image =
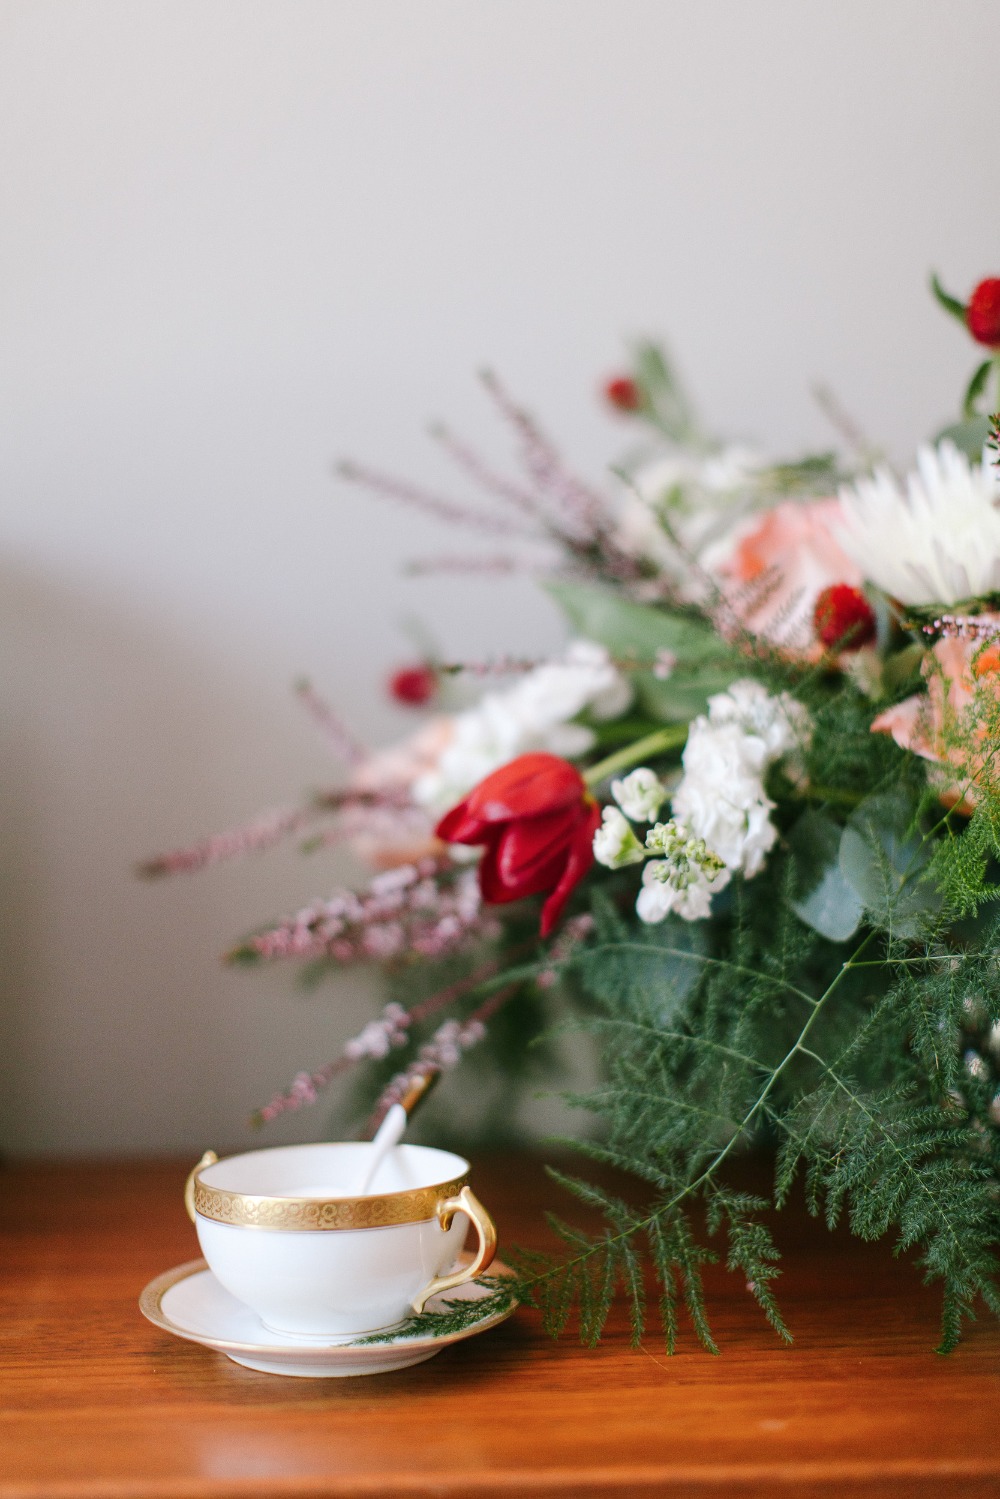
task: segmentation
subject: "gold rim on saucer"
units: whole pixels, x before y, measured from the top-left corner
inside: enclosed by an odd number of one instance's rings
[[[314,1231],[364,1229],[421,1222],[438,1216],[440,1206],[449,1199],[457,1197],[468,1182],[468,1173],[449,1181],[421,1188],[357,1198],[329,1198],[254,1195],[211,1187],[199,1180],[201,1172],[217,1162],[218,1158],[213,1151],[207,1151],[187,1179],[184,1196],[189,1215],[194,1222],[195,1213],[213,1221],[244,1227],[288,1231]]]
[[[147,1320],[162,1330],[186,1340],[221,1351],[272,1356],[280,1351],[300,1353],[307,1358],[332,1352],[342,1355],[371,1355],[373,1350],[387,1345],[372,1345],[361,1342],[371,1334],[357,1333],[357,1342],[316,1345],[304,1348],[293,1342],[260,1344],[233,1340],[194,1330],[172,1320],[162,1310],[162,1301],[168,1291],[184,1280],[209,1269],[206,1260],[200,1258],[177,1266],[157,1276],[143,1289],[138,1302],[140,1311]],[[486,1330],[506,1319],[514,1309],[512,1305],[507,1309],[486,1315],[482,1319],[456,1332],[419,1337],[400,1336],[396,1342],[414,1349],[439,1345],[443,1346]],[[494,1275],[509,1275],[513,1272],[501,1261],[495,1259],[491,1271]]]

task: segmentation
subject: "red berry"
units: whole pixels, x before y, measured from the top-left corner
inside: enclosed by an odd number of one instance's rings
[[[970,332],[975,340],[991,348],[1000,348],[1000,278],[986,278],[978,284],[972,293],[966,308],[966,321]]]
[[[842,651],[856,650],[873,642],[876,636],[876,617],[868,601],[858,589],[846,584],[835,584],[822,591],[817,600],[814,612],[814,624],[817,636],[825,647]]]
[[[420,706],[428,702],[436,693],[438,684],[437,675],[431,667],[426,665],[401,668],[393,674],[389,680],[389,693],[396,701],[409,706]]]
[[[627,376],[619,376],[609,380],[604,387],[604,393],[607,400],[612,406],[624,412],[636,412],[643,406],[643,393],[635,380]]]

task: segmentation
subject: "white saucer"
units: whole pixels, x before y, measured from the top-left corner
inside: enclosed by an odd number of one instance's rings
[[[261,1372],[308,1377],[337,1377],[367,1375],[402,1369],[425,1361],[453,1343],[479,1333],[503,1321],[513,1308],[487,1316],[461,1331],[434,1336],[398,1336],[379,1344],[366,1344],[359,1339],[313,1345],[288,1338],[265,1327],[257,1315],[222,1287],[202,1258],[165,1271],[146,1286],[139,1300],[140,1311],[155,1325],[179,1337],[216,1349],[237,1363]],[[476,1301],[489,1294],[489,1288],[470,1281],[448,1293],[447,1299]],[[490,1275],[511,1273],[501,1261],[494,1261]],[[427,1310],[442,1310],[439,1298],[429,1300]]]

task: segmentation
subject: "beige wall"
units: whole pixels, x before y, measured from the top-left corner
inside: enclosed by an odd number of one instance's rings
[[[0,548],[0,946],[4,1143],[17,1152],[195,1149],[242,1139],[242,1119],[300,1066],[330,1056],[372,1002],[364,982],[350,977],[337,993],[303,998],[287,973],[222,972],[216,958],[231,936],[334,882],[335,863],[284,854],[162,887],[138,886],[129,867],[142,854],[239,820],[330,776],[326,753],[292,702],[290,682],[305,672],[375,741],[405,724],[379,697],[379,677],[406,649],[400,618],[421,615],[451,652],[546,648],[560,637],[554,616],[527,585],[402,580],[405,558],[464,546],[464,539],[354,496],[332,477],[332,460],[348,452],[431,482],[442,474],[422,423],[441,413],[497,454],[504,444],[471,374],[488,361],[542,414],[582,465],[599,474],[621,437],[593,404],[594,385],[631,332],[668,333],[709,418],[781,451],[828,440],[808,387],[821,376],[899,456],[949,412],[972,352],[923,291],[932,264],[960,291],[1000,265],[994,5],[977,0],[381,0],[11,0],[0,6],[0,406],[4,456]],[[320,1130],[323,1118],[299,1116],[287,1134]]]

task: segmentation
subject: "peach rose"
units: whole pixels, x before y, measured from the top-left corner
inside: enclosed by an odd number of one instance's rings
[[[899,746],[940,766],[950,765],[961,771],[964,782],[975,778],[985,764],[985,755],[970,748],[970,740],[982,745],[987,731],[972,710],[978,695],[987,690],[1000,700],[1000,640],[983,648],[981,640],[946,635],[937,641],[922,666],[928,692],[915,694],[879,715],[872,724],[872,732],[888,732]],[[969,816],[976,802],[975,786],[964,785],[940,771],[936,775],[942,802]],[[1000,638],[1000,615],[981,615],[976,617],[979,627],[995,625]]]
[[[728,558],[718,566],[726,601],[744,628],[798,657],[813,661],[820,659],[825,651],[815,632],[814,616],[819,596],[832,585],[845,584],[858,590],[863,582],[862,572],[836,542],[834,532],[841,519],[839,500],[832,498],[803,502],[783,501],[762,515],[753,528],[739,535]]]
[[[408,794],[421,776],[435,769],[442,753],[455,735],[453,719],[443,715],[432,718],[411,737],[373,753],[356,770],[351,781],[351,789],[386,797],[385,805],[367,808],[351,838],[351,845],[359,856],[376,869],[389,869],[442,851],[443,845],[434,835],[435,815],[408,801]]]

